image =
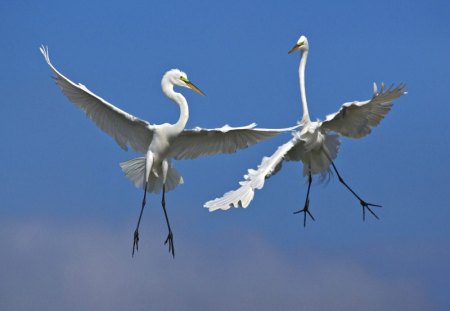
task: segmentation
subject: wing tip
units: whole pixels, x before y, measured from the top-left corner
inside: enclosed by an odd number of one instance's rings
[[[403,82],[401,82],[398,87],[397,87],[402,94],[403,95],[404,95],[408,94],[407,87],[405,83]]]
[[[213,212],[219,210],[228,210],[232,208],[245,208],[248,206],[243,206],[242,201],[240,200],[236,203],[238,204],[232,203],[227,204],[229,205],[221,204],[215,204],[214,205],[215,201],[220,200],[220,198],[218,199],[212,200],[205,203],[203,206],[209,210],[209,212]]]
[[[219,204],[214,204],[220,199],[215,199],[210,201],[209,201],[204,204],[203,207],[208,209],[209,212],[213,212],[220,209],[224,210],[229,209]]]
[[[389,93],[397,93],[400,95],[397,97],[408,94],[407,90],[406,89],[406,84],[403,82],[399,83],[396,87],[394,83],[392,83],[386,90],[384,82],[380,82],[380,90],[378,90],[378,86],[377,86],[376,82],[373,82],[373,98],[378,97],[376,96],[383,95]]]
[[[50,64],[49,51],[48,46],[47,46],[43,44],[39,47],[39,49],[40,51],[44,57],[47,63]]]

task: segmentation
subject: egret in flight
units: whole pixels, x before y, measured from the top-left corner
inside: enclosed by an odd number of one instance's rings
[[[362,199],[342,178],[333,161],[336,157],[340,146],[339,136],[344,136],[352,138],[360,138],[368,135],[373,127],[377,126],[384,117],[391,110],[392,101],[405,94],[405,86],[401,84],[395,88],[390,86],[386,91],[382,83],[379,92],[375,83],[372,98],[366,101],[355,101],[346,103],[335,113],[328,115],[324,121],[311,121],[309,114],[305,90],[305,69],[309,48],[308,39],[302,35],[288,54],[301,50],[301,57],[299,67],[300,92],[303,111],[303,117],[299,123],[301,128],[293,134],[293,138],[279,148],[269,157],[264,157],[256,170],[250,169],[237,190],[225,193],[222,197],[207,202],[204,206],[212,212],[219,209],[226,210],[232,207],[247,207],[253,199],[255,189],[261,189],[264,185],[265,180],[280,170],[283,160],[303,162],[303,175],[308,177],[308,185],[304,208],[294,213],[304,213],[304,219],[303,224],[306,225],[306,216],[309,215],[314,220],[309,210],[309,196],[312,180],[312,175],[319,175],[323,178],[330,175],[332,167],[341,183],[358,199],[362,207],[364,220],[366,208],[378,220],[377,216],[370,207],[381,207],[380,205],[369,203]]]
[[[174,258],[175,254],[173,236],[166,208],[165,192],[173,189],[178,185],[183,183],[183,178],[171,164],[171,160],[193,159],[200,156],[224,153],[232,153],[256,143],[297,127],[281,129],[269,129],[257,128],[255,123],[241,127],[231,127],[227,125],[216,129],[205,129],[197,127],[191,130],[184,129],[189,117],[189,111],[187,101],[183,95],[174,91],[174,86],[182,87],[190,89],[201,95],[205,94],[189,80],[186,74],[178,69],[172,69],[165,73],[161,82],[162,90],[165,95],[179,106],[180,116],[176,124],[151,124],[132,115],[120,109],[93,93],[83,85],[74,83],[59,72],[50,62],[48,48],[42,46],[40,50],[54,74],[56,82],[68,99],[84,112],[99,128],[114,138],[122,149],[127,150],[129,146],[145,156],[122,162],[120,166],[127,177],[138,187],[143,189],[144,193],[138,221],[134,234],[132,254],[138,250],[139,234],[139,228],[146,201],[147,192],[158,194],[162,191],[162,199],[161,203],[168,229],[168,235],[164,244],[168,244],[169,251]]]

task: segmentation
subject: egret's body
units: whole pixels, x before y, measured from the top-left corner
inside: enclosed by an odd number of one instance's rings
[[[256,123],[241,127],[231,127],[227,125],[221,128],[213,129],[195,128],[191,130],[185,129],[189,116],[188,104],[184,96],[180,93],[174,91],[174,86],[189,88],[200,94],[204,95],[197,87],[188,80],[185,73],[177,69],[170,70],[163,77],[161,83],[163,92],[167,97],[178,105],[180,109],[180,116],[177,122],[173,124],[166,123],[158,125],[151,124],[132,115],[116,107],[93,93],[81,84],[76,84],[61,74],[51,63],[49,58],[48,49],[41,47],[41,51],[46,61],[56,76],[56,82],[66,96],[90,118],[100,128],[115,139],[122,148],[127,150],[129,146],[138,152],[142,153],[146,156],[129,160],[120,164],[122,169],[128,178],[138,187],[144,189],[144,196],[136,229],[134,235],[133,252],[138,249],[139,233],[139,227],[146,200],[146,192],[160,193],[162,190],[162,204],[169,233],[166,241],[169,245],[169,250],[174,257],[173,236],[169,222],[165,205],[165,192],[173,189],[178,185],[183,183],[183,179],[171,164],[171,159],[192,159],[205,155],[210,155],[222,153],[232,153],[238,150],[286,131],[289,131],[297,127],[282,129],[266,129],[256,128]]]
[[[372,128],[377,125],[389,111],[392,105],[392,101],[406,93],[404,85],[389,89],[385,91],[383,84],[379,93],[374,83],[374,93],[372,99],[366,101],[345,103],[338,112],[327,116],[325,121],[311,121],[306,98],[304,73],[309,50],[307,37],[301,36],[297,43],[288,53],[300,50],[302,53],[299,65],[299,72],[300,92],[303,111],[303,115],[300,123],[301,129],[293,134],[293,138],[278,148],[274,154],[269,157],[264,157],[257,170],[249,169],[244,181],[240,182],[241,187],[236,190],[228,192],[222,197],[205,203],[205,207],[212,211],[219,209],[227,210],[231,207],[248,207],[254,196],[254,190],[262,188],[266,179],[278,172],[281,167],[283,160],[303,162],[303,175],[308,177],[308,188],[304,208],[296,213],[303,212],[305,225],[307,213],[314,220],[309,210],[309,194],[313,175],[320,175],[324,177],[331,173],[330,166],[334,169],[340,181],[360,202],[363,208],[363,218],[367,209],[376,217],[370,207],[378,205],[368,203],[360,198],[344,181],[337,170],[333,161],[337,155],[340,143],[339,136],[345,136],[353,138],[360,138],[370,133]]]

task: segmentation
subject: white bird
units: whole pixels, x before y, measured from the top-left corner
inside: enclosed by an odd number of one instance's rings
[[[188,88],[200,94],[205,95],[193,83],[189,81],[185,73],[177,69],[168,70],[162,78],[161,85],[164,94],[178,105],[180,109],[180,117],[175,124],[167,123],[156,125],[140,119],[118,108],[96,95],[81,84],[74,83],[59,72],[50,62],[48,48],[43,46],[39,49],[55,75],[56,84],[61,88],[63,93],[94,122],[97,126],[115,139],[119,146],[126,150],[130,147],[146,155],[119,164],[125,174],[136,186],[145,190],[139,217],[134,235],[133,251],[138,250],[139,234],[139,227],[146,200],[146,192],[162,193],[162,205],[169,233],[164,244],[169,243],[169,252],[174,256],[173,234],[170,225],[165,205],[165,192],[173,189],[178,185],[183,183],[183,178],[171,164],[171,160],[193,159],[199,156],[233,152],[297,127],[281,129],[269,129],[257,128],[255,123],[241,127],[231,127],[227,125],[216,129],[209,129],[195,128],[191,130],[185,129],[189,114],[187,101],[183,95],[174,91],[174,86]]]
[[[264,157],[256,170],[249,169],[244,181],[240,182],[240,188],[226,193],[221,197],[207,202],[203,205],[211,211],[220,209],[226,210],[232,207],[248,207],[254,196],[255,189],[261,189],[264,185],[265,180],[280,170],[283,160],[303,162],[303,175],[308,177],[308,186],[304,208],[294,213],[304,213],[304,225],[306,225],[306,218],[307,214],[314,220],[309,210],[309,194],[313,175],[319,174],[323,177],[327,177],[331,172],[330,166],[334,169],[340,182],[358,199],[363,209],[363,220],[365,216],[365,208],[378,219],[370,207],[382,207],[379,205],[368,203],[362,199],[345,183],[333,162],[337,155],[340,143],[339,136],[344,136],[352,138],[360,138],[369,134],[372,128],[378,125],[383,118],[391,109],[392,101],[405,94],[405,86],[401,84],[395,88],[391,87],[385,91],[383,83],[379,92],[375,83],[373,97],[369,100],[361,102],[357,101],[344,103],[338,112],[328,115],[324,121],[310,121],[305,90],[305,69],[309,48],[308,39],[302,35],[288,54],[298,50],[302,52],[299,67],[300,92],[303,111],[303,116],[300,122],[301,129],[295,132],[292,139],[280,147],[269,157]]]

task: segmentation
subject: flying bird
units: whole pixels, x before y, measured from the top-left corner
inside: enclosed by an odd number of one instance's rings
[[[382,83],[379,92],[376,84],[374,83],[373,95],[371,99],[366,101],[356,101],[344,103],[336,113],[328,115],[324,121],[311,121],[309,114],[305,90],[305,70],[309,49],[308,39],[302,35],[289,53],[300,51],[301,55],[299,66],[299,74],[301,101],[303,110],[303,116],[299,123],[301,128],[293,133],[292,139],[282,145],[269,157],[264,157],[256,170],[249,169],[238,189],[226,193],[221,197],[207,202],[203,205],[211,211],[220,209],[226,210],[232,207],[248,207],[254,196],[255,189],[262,189],[266,179],[280,171],[283,160],[292,161],[301,161],[303,165],[303,176],[307,176],[308,182],[306,197],[303,209],[293,213],[304,213],[303,223],[305,227],[307,215],[314,219],[309,209],[309,196],[313,175],[319,175],[324,179],[332,173],[331,168],[335,171],[339,180],[359,201],[362,207],[364,221],[366,208],[377,219],[379,218],[370,207],[381,207],[380,205],[369,203],[362,199],[342,178],[333,161],[336,157],[340,146],[340,135],[352,138],[360,138],[368,135],[373,127],[377,126],[392,107],[392,101],[406,93],[404,84],[395,87],[391,86],[387,90]]]
[[[178,69],[169,70],[164,75],[161,82],[162,90],[165,95],[179,106],[180,114],[178,121],[173,124],[151,124],[128,113],[109,103],[92,92],[82,84],[76,84],[60,73],[50,62],[48,47],[41,46],[40,50],[55,76],[56,83],[71,102],[79,108],[102,130],[112,137],[122,149],[126,150],[130,147],[145,156],[132,159],[119,164],[127,177],[138,187],[143,189],[144,193],[137,225],[134,233],[132,255],[138,250],[139,234],[139,228],[146,201],[147,191],[157,194],[162,191],[162,206],[168,230],[168,234],[164,244],[168,244],[170,254],[175,257],[173,234],[166,209],[165,192],[172,190],[183,182],[183,178],[172,165],[171,160],[195,159],[200,156],[227,153],[232,153],[256,143],[298,127],[279,129],[271,129],[257,128],[255,123],[241,127],[231,127],[227,125],[214,129],[206,129],[197,127],[189,130],[185,129],[189,116],[188,102],[182,94],[174,91],[175,86],[190,89],[201,95],[206,95],[189,80],[186,74]]]

